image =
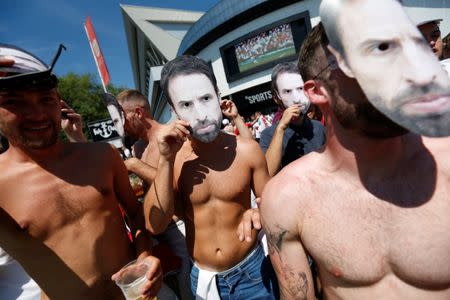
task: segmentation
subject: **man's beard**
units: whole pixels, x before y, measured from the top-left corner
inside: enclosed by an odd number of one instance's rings
[[[53,122],[49,122],[50,129],[47,130],[51,131],[46,135],[42,135],[39,137],[35,137],[27,136],[27,131],[21,124],[17,127],[13,128],[7,126],[0,121],[0,132],[9,140],[10,144],[20,145],[20,146],[34,150],[44,149],[49,147],[53,145],[57,142],[58,138],[58,133],[60,130],[60,126],[58,126]]]
[[[385,139],[400,136],[406,134],[408,130],[395,123],[379,111],[367,100],[364,102],[351,105],[338,97],[333,107],[334,114],[341,125],[347,129],[355,129],[368,137],[378,139]]]
[[[220,131],[220,127],[219,125],[221,122],[221,120],[217,121],[213,120],[205,120],[204,122],[198,123],[194,126],[192,128],[192,136],[196,139],[204,143],[210,143],[214,141],[218,135]],[[214,128],[212,131],[205,133],[200,133],[196,132],[201,128],[205,127],[213,124]]]
[[[421,87],[412,87],[395,96],[393,101],[397,105],[391,109],[382,107],[383,100],[377,96],[372,97],[373,103],[378,104],[381,111],[385,112],[390,119],[395,120],[399,124],[418,134],[435,137],[448,136],[450,133],[450,111],[436,113],[434,114],[407,114],[403,112],[403,105],[414,99],[419,99],[419,98],[429,94],[438,95],[450,95],[450,90],[446,89],[443,87],[434,83],[432,83],[427,86]]]

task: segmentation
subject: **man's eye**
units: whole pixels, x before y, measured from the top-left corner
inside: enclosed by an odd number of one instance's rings
[[[378,45],[377,50],[384,52],[385,51],[389,50],[390,46],[390,44],[388,43],[382,43]]]
[[[432,34],[432,36],[431,36],[433,40],[435,40],[439,38],[440,38],[440,34],[438,33],[434,33],[436,34]]]
[[[204,99],[206,101],[210,100],[210,97],[209,96],[205,96]]]
[[[373,45],[372,50],[375,54],[382,54],[387,53],[393,51],[395,47],[395,43],[387,42],[382,42],[375,45]]]
[[[186,102],[182,104],[182,107],[185,108],[189,108],[190,107],[190,103],[188,102]]]

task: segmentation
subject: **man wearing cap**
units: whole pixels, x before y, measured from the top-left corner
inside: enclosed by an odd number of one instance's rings
[[[9,149],[0,156],[1,171],[0,176],[0,246],[21,264],[25,270],[41,287],[43,299],[123,299],[121,292],[111,279],[112,275],[134,258],[151,265],[142,293],[146,296],[155,296],[161,282],[161,273],[159,261],[150,255],[149,242],[144,227],[143,216],[129,184],[126,169],[117,152],[107,144],[65,143],[57,138],[61,127],[61,105],[57,90],[57,77],[51,73],[56,57],[50,68],[32,54],[13,46],[0,45],[0,55],[12,59],[15,63],[1,68],[0,89],[0,131],[9,141]],[[124,223],[119,210],[119,203],[126,211],[133,236],[134,243],[130,243]]]
[[[298,158],[318,149],[325,143],[325,131],[323,125],[318,121],[309,119],[306,114],[310,106],[310,102],[304,93],[303,88],[304,83],[296,64],[292,62],[277,64],[272,71],[272,94],[276,103],[283,111],[282,117],[278,122],[267,128],[262,132],[259,144],[265,154],[268,166],[269,173],[272,177],[282,168]]]
[[[443,42],[441,37],[441,33],[439,25],[442,19],[431,19],[429,20],[424,20],[416,22],[417,27],[424,37],[427,42],[428,42],[430,47],[439,60],[443,60]]]

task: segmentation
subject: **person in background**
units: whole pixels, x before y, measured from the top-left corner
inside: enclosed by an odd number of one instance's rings
[[[435,55],[440,60],[444,59],[443,54],[443,41],[441,35],[440,27],[439,26],[442,19],[428,19],[426,20],[422,20],[415,23],[417,27],[424,37],[427,42],[428,42],[430,47]]]
[[[259,144],[265,154],[270,175],[274,176],[279,170],[293,161],[313,151],[320,149],[325,142],[325,130],[323,125],[318,121],[310,119],[306,114],[310,106],[310,102],[303,91],[304,82],[295,63],[290,62],[276,65],[272,72],[272,94],[276,103],[283,111],[281,119],[267,128],[262,132]]]

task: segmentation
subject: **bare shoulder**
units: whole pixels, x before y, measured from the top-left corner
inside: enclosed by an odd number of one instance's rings
[[[243,154],[249,157],[264,157],[264,155],[259,145],[255,140],[241,137],[240,136],[230,135],[228,133],[228,138],[231,139],[235,139],[238,151]]]
[[[69,147],[74,151],[82,153],[88,153],[91,155],[112,155],[113,153],[117,153],[118,155],[118,151],[111,145],[107,143],[85,143],[82,142],[78,143],[67,143],[65,147]]]
[[[321,185],[325,182],[326,172],[321,169],[322,159],[319,153],[310,153],[285,167],[267,183],[262,194],[261,205],[261,211],[264,219],[264,215],[283,221],[288,221],[290,216],[294,217],[297,221],[301,220],[304,214],[312,204],[316,201],[317,197],[321,192]]]

